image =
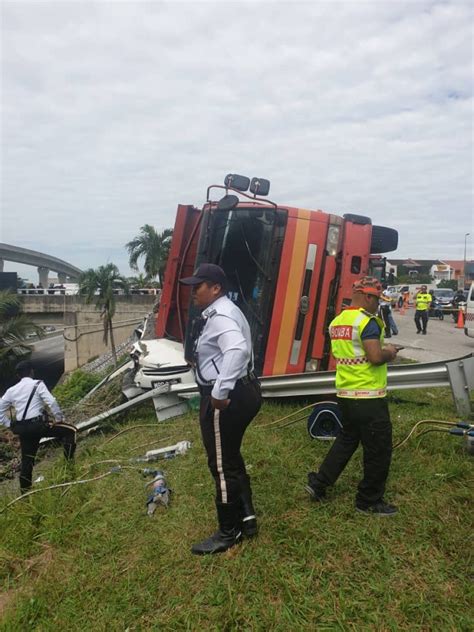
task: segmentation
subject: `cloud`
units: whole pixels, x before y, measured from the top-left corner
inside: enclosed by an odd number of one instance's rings
[[[279,203],[337,213],[358,212],[400,230],[399,256],[457,258],[463,251],[465,232],[472,232],[472,14],[469,3],[418,1],[390,3],[201,3],[3,2],[2,7],[2,68],[1,241],[41,250],[68,260],[80,267],[95,267],[111,259],[128,274],[127,256],[123,247],[146,222],[162,229],[173,225],[177,203],[202,204],[208,184],[219,182],[228,171],[271,178],[271,197]]]

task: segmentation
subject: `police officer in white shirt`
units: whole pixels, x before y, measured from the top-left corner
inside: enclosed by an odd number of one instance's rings
[[[208,457],[208,466],[214,478],[216,487],[216,506],[219,525],[219,530],[207,539],[192,546],[193,554],[208,554],[222,552],[237,544],[243,534],[251,538],[258,530],[252,500],[250,482],[240,450],[245,430],[260,409],[261,403],[260,384],[253,370],[253,358],[251,336],[249,325],[241,310],[226,297],[227,279],[222,268],[213,264],[201,264],[192,276],[179,280],[182,284],[191,286],[194,305],[203,310],[198,331],[194,339],[192,363],[201,395],[200,422],[203,441]]]
[[[11,428],[14,434],[18,435],[20,440],[21,454],[20,489],[23,494],[32,486],[32,475],[35,459],[41,438],[46,437],[52,437],[60,439],[63,444],[65,458],[70,462],[73,458],[76,446],[76,429],[73,425],[64,423],[64,416],[56,400],[42,381],[33,379],[34,373],[33,365],[28,361],[22,361],[16,365],[16,372],[20,380],[16,385],[8,389],[0,400],[0,424]],[[49,408],[55,419],[55,423],[48,422],[44,416],[45,405]],[[11,408],[15,408],[15,421],[11,424],[7,413]]]

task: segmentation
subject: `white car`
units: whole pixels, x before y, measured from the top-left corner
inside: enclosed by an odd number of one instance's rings
[[[130,355],[134,363],[135,371],[134,382],[135,386],[145,390],[155,388],[164,382],[190,384],[195,383],[193,372],[184,359],[184,349],[181,343],[162,338],[162,339],[139,340],[133,344]]]

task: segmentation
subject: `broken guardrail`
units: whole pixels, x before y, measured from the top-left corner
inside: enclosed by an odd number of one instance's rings
[[[450,386],[458,414],[462,417],[468,417],[472,414],[471,393],[474,389],[474,353],[452,360],[418,364],[388,365],[388,390],[395,390]],[[275,398],[279,397],[332,395],[336,393],[335,384],[335,371],[261,377],[262,393],[265,398]],[[85,429],[118,413],[133,407],[147,400],[173,393],[177,395],[189,395],[197,392],[197,384],[169,384],[165,383],[127,402],[77,424],[79,430]]]

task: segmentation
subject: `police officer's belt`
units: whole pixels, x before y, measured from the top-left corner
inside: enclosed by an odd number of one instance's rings
[[[250,372],[249,374],[242,377],[237,380],[234,388],[240,385],[245,385],[256,382],[258,381],[258,377],[254,372]],[[198,390],[202,396],[208,396],[211,394],[215,381],[209,384],[203,385],[198,384]]]

